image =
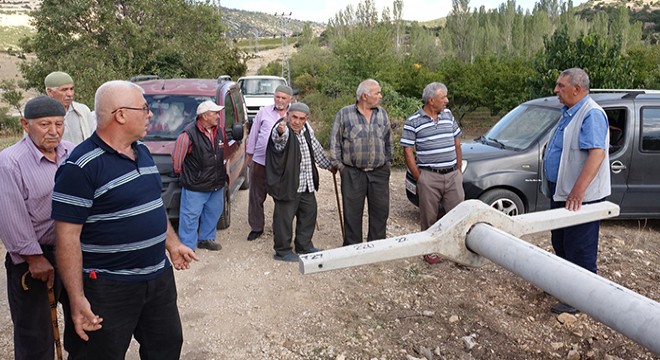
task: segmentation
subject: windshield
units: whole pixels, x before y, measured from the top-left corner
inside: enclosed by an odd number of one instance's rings
[[[186,125],[195,120],[197,106],[203,101],[215,99],[204,96],[182,95],[144,95],[150,108],[154,115],[150,120],[145,138],[148,140],[175,140],[185,127]]]
[[[239,81],[241,90],[244,95],[270,95],[274,94],[276,88],[280,85],[285,85],[285,81],[282,79],[242,79]]]
[[[520,105],[508,113],[500,120],[484,135],[479,140],[484,143],[490,144],[504,148],[510,148],[516,150],[522,150],[527,148],[541,136],[551,127],[557,123],[561,115],[560,109],[549,108],[529,105]]]

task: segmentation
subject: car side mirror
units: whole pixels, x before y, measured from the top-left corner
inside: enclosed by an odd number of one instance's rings
[[[242,140],[244,135],[243,130],[243,124],[239,123],[235,123],[232,127],[231,132],[231,138],[236,141],[240,141]]]

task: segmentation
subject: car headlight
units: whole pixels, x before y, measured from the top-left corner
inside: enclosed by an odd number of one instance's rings
[[[467,168],[468,162],[467,160],[462,160],[461,167],[460,169],[463,174],[465,172]]]

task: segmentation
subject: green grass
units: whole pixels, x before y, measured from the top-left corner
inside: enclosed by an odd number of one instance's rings
[[[32,28],[24,26],[12,27],[0,26],[0,48],[5,50],[11,48],[15,50],[19,48],[19,40],[24,37],[32,36],[35,32]]]
[[[260,51],[272,49],[276,48],[281,47],[282,43],[280,36],[276,37],[260,38],[258,41],[259,49]],[[237,42],[236,45],[239,49],[251,51],[254,50],[255,45],[254,38],[250,39],[243,39]],[[293,44],[297,41],[297,37],[289,37],[288,42],[289,44]]]
[[[0,150],[4,149],[14,144],[22,138],[22,135],[11,135],[7,136],[1,136],[0,139]]]

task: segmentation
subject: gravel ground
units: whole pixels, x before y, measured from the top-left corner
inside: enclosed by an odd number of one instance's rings
[[[508,271],[490,263],[478,268],[468,268],[448,262],[430,266],[419,257],[313,275],[300,275],[297,264],[276,262],[272,258],[272,232],[269,223],[260,239],[247,242],[247,191],[240,191],[232,205],[232,226],[217,233],[224,249],[217,252],[198,250],[200,260],[189,270],[176,273],[180,307],[185,339],[181,358],[190,360],[235,359],[630,359],[660,359],[649,351],[584,314],[557,317],[548,309],[556,300]],[[601,275],[656,301],[660,300],[658,284],[660,277],[660,221],[606,221],[602,227],[599,266]],[[319,208],[318,227],[314,237],[315,246],[327,249],[338,247],[341,241],[332,175],[322,170],[321,187],[318,197]],[[391,207],[387,236],[396,236],[418,231],[418,211],[405,200],[402,171],[394,171],[391,178]],[[0,358],[10,360],[12,352],[12,328],[5,296],[0,299]],[[549,232],[524,239],[549,251]],[[132,344],[126,359],[138,359],[137,344]],[[266,203],[266,217],[272,216],[272,202],[269,198]],[[0,285],[5,293],[5,274],[3,270],[0,275]]]

